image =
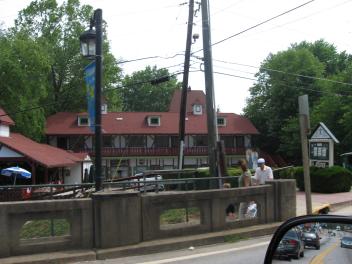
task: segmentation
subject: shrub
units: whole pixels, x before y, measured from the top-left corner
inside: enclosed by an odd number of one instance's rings
[[[324,168],[310,167],[310,171],[311,187],[312,192],[327,193],[347,192],[350,191],[352,183],[352,173],[348,170],[340,166],[332,166],[334,167]],[[296,180],[298,188],[302,191],[304,190],[304,176],[302,167],[297,167],[294,172],[294,176]]]

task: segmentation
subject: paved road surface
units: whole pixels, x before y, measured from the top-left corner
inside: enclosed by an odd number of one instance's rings
[[[89,264],[113,264],[117,263],[130,264],[162,264],[167,263],[190,264],[225,264],[229,263],[244,264],[262,264],[267,247],[271,238],[270,236],[266,236],[240,241],[236,243],[230,243],[207,246],[197,248],[166,252],[155,254],[114,259],[98,261],[83,262]],[[305,249],[305,257],[298,260],[292,260],[292,263],[310,263],[312,264],[323,263],[327,264],[332,263],[339,263],[343,264],[352,263],[352,249],[348,249],[340,248],[340,238],[345,232],[338,232],[336,237],[329,237],[326,232],[322,234],[321,246],[320,250],[309,248]],[[352,215],[352,207],[347,207],[333,212],[330,214]],[[275,260],[274,263],[287,263],[287,261],[283,261]],[[352,233],[346,234],[352,236]]]

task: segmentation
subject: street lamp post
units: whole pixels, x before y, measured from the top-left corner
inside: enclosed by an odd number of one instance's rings
[[[95,73],[95,185],[96,191],[101,190],[102,186],[102,160],[101,147],[102,143],[101,122],[101,98],[102,76],[102,9],[98,9],[94,11],[94,15],[90,25],[90,29],[86,31],[80,36],[81,46],[81,51],[82,55],[86,57],[91,59],[95,59],[96,66]],[[96,31],[92,30],[93,26],[95,27]]]

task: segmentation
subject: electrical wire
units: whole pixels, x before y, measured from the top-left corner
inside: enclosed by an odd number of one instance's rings
[[[269,22],[287,14],[292,12],[309,4],[315,1],[316,0],[310,0],[300,5],[283,12],[277,15],[263,21],[252,26],[241,31],[223,39],[218,41],[211,44],[211,46],[214,46],[224,42],[232,38],[242,34],[253,29],[258,27]],[[197,53],[203,50],[203,48],[192,53],[193,54]]]
[[[287,85],[286,83],[283,83],[283,81],[278,81],[280,86],[284,86],[288,88],[297,89],[307,90],[310,91],[325,94],[332,95],[332,94],[340,96],[352,95],[352,91],[350,92],[348,92],[344,91],[343,93],[339,93],[327,91],[318,90],[300,86],[301,87]],[[231,77],[244,79],[253,81],[257,81],[257,79],[253,78],[236,75],[232,74],[214,71],[215,74],[217,74]]]
[[[253,68],[266,70],[268,71],[280,73],[293,76],[298,77],[316,80],[324,81],[333,83],[338,84],[352,86],[352,83],[348,83],[334,80],[321,77],[317,77],[313,76],[298,74],[287,72],[280,70],[264,67],[259,67],[246,64],[239,63],[226,61],[221,60],[213,59],[215,61],[224,63],[229,64],[237,65],[242,66]]]

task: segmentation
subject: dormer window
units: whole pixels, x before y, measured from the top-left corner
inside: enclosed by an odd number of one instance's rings
[[[78,116],[78,126],[89,126],[89,120],[88,116]]]
[[[151,126],[160,126],[160,117],[158,116],[149,116],[148,119],[148,125]]]
[[[193,114],[196,115],[202,115],[202,105],[198,104],[194,104],[196,105],[193,105]]]
[[[217,125],[220,126],[226,126],[226,118],[224,117],[217,117]]]

